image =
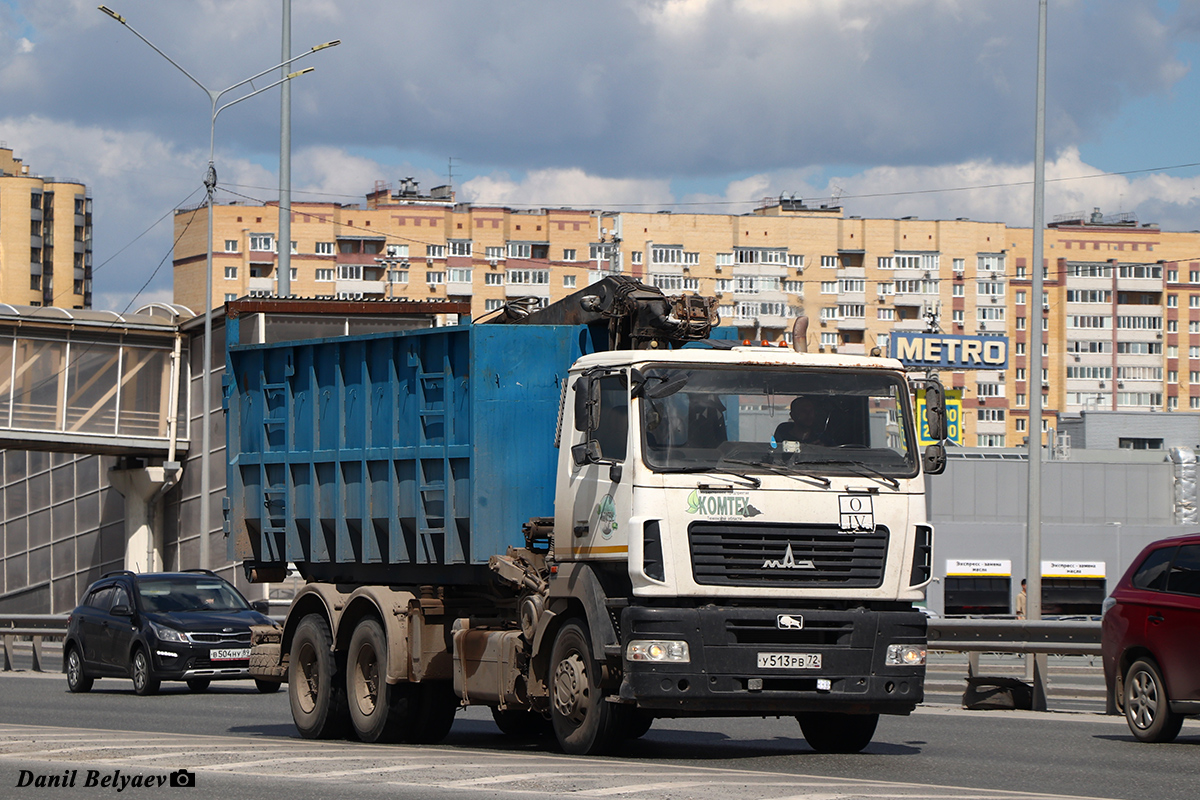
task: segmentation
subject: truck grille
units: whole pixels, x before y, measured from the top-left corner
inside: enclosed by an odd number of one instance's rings
[[[832,526],[791,526],[762,523],[695,522],[688,527],[695,581],[703,585],[766,585],[780,587],[813,587],[872,588],[882,585],[889,531],[881,525],[872,532],[845,533]]]

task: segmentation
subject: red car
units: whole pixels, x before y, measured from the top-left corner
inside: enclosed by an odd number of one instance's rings
[[[1102,628],[1103,663],[1110,707],[1124,712],[1133,736],[1144,742],[1170,742],[1177,737],[1185,716],[1200,714],[1200,533],[1160,540],[1144,548],[1105,601]]]

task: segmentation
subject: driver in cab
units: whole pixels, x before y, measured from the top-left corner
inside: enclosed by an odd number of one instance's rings
[[[793,451],[803,444],[824,444],[824,428],[815,402],[811,397],[799,396],[791,402],[789,419],[779,424],[774,432],[773,444],[780,447],[786,452]]]

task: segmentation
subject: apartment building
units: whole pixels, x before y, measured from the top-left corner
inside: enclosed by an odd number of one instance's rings
[[[92,199],[82,181],[68,178],[42,177],[32,173],[10,148],[0,146],[0,302],[26,306],[53,306],[82,309],[92,307]]]
[[[961,395],[963,446],[1020,447],[1029,433],[1029,392],[1043,392],[1042,436],[1058,430],[1060,415],[1092,410],[1200,410],[1200,233],[1166,232],[1125,215],[1069,214],[1058,219],[1045,230],[1045,285],[1040,316],[1045,334],[1039,369],[1027,351],[1031,281],[1032,230],[973,220],[869,219],[845,216],[842,209],[780,197],[745,215],[611,212],[562,208],[528,211],[457,203],[447,186],[424,194],[408,179],[396,191],[377,186],[362,205],[293,203],[291,254],[293,295],[313,297],[469,299],[476,318],[520,297],[545,305],[610,274],[630,274],[671,294],[692,292],[719,297],[722,320],[752,341],[789,342],[796,317],[809,316],[809,351],[886,354],[895,331],[1008,336],[1010,363],[1005,371],[946,372],[942,381]],[[215,208],[213,302],[275,291],[277,206],[230,204]],[[175,301],[196,310],[203,308],[206,223],[202,207],[176,214]]]

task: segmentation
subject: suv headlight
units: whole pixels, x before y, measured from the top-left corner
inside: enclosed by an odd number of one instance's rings
[[[1115,606],[1116,602],[1114,598],[1111,595],[1106,597],[1102,602],[1101,616],[1104,616],[1109,610]]]
[[[154,622],[150,620],[150,626],[159,641],[185,644],[189,641],[186,634]]]

